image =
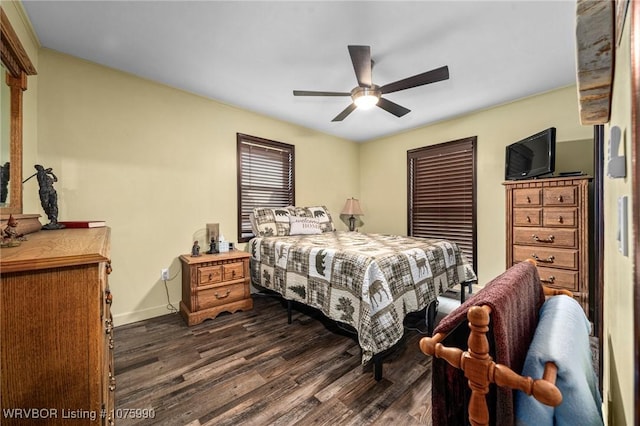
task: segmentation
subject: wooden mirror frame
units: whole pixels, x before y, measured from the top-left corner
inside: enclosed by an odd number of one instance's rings
[[[10,89],[10,157],[11,177],[9,181],[9,207],[0,207],[0,214],[4,215],[13,214],[21,214],[23,205],[22,194],[22,163],[23,93],[27,88],[27,75],[37,75],[36,71],[4,11],[0,8],[1,39],[0,46],[1,59],[6,71],[6,83]]]

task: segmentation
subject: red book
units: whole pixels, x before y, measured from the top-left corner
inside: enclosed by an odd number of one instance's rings
[[[59,224],[65,225],[66,228],[91,228],[102,227],[106,226],[106,221],[58,221]]]

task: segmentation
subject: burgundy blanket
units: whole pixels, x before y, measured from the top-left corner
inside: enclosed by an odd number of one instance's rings
[[[489,305],[492,309],[488,334],[489,344],[492,349],[490,353],[496,363],[504,364],[516,372],[521,373],[527,351],[537,326],[539,311],[544,301],[544,295],[536,267],[527,261],[515,265],[491,281],[480,291],[440,321],[433,333],[448,334],[443,344],[467,349],[466,341],[469,335],[467,312],[470,306]],[[449,365],[446,361],[434,357],[432,380],[432,405],[433,425],[465,425],[469,392],[463,372]],[[499,426],[514,425],[513,391],[506,389],[499,389],[488,399],[491,423]]]

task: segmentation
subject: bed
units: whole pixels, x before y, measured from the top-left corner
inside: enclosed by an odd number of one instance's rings
[[[269,236],[269,230],[250,240],[246,248],[251,255],[251,277],[254,285],[276,292],[288,301],[298,302],[317,309],[332,320],[347,324],[356,331],[362,352],[362,365],[374,359],[374,374],[378,381],[382,376],[380,360],[376,356],[391,348],[400,340],[404,333],[403,320],[408,313],[434,306],[438,296],[455,285],[475,282],[477,277],[456,244],[445,240],[339,231],[327,226],[318,233],[291,236],[292,228],[284,231],[290,235]],[[284,216],[279,223],[273,223],[265,229],[283,232],[279,226],[286,222]],[[321,216],[314,211],[308,216]]]

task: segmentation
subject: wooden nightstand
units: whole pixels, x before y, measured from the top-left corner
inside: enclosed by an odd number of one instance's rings
[[[218,254],[205,254],[195,257],[186,254],[180,256],[182,267],[182,300],[180,304],[180,312],[189,326],[198,324],[207,319],[212,319],[222,312],[228,312],[233,313],[239,310],[249,310],[253,308],[253,301],[250,293],[249,254],[243,251],[236,250]]]

